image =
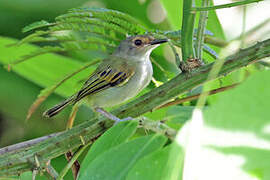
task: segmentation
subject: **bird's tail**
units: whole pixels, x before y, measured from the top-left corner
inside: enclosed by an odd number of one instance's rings
[[[50,118],[57,114],[61,111],[67,106],[68,106],[68,105],[73,103],[73,96],[69,98],[58,104],[44,112],[43,115],[44,116],[48,118]]]

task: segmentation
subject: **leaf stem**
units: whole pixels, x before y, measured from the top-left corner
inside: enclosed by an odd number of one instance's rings
[[[190,10],[195,11],[206,11],[220,9],[224,8],[228,8],[237,6],[249,4],[262,1],[264,0],[243,0],[245,1],[240,1],[232,3],[224,4],[215,6],[203,7],[194,7]]]
[[[195,43],[195,50],[196,58],[202,60],[202,56],[204,41],[204,35],[207,23],[208,15],[208,11],[202,11],[204,12],[200,12],[199,25],[198,23],[197,37]],[[210,5],[210,0],[202,0],[202,7],[205,7]]]
[[[52,166],[50,163],[50,162],[47,164],[46,171],[50,177],[53,177],[51,178],[56,179],[58,177],[58,173],[57,172]]]
[[[194,24],[195,20],[195,15],[194,11],[192,14],[191,10],[194,3],[194,0],[184,0],[183,3],[183,17],[181,35],[182,54],[182,59],[185,63],[187,60],[187,59],[194,58],[193,41]]]

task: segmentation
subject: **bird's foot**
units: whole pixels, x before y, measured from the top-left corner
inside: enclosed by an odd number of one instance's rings
[[[133,119],[130,117],[125,118],[121,119],[108,112],[102,108],[95,108],[95,111],[100,113],[101,114],[105,117],[107,117],[107,118],[112,120],[115,121],[114,125],[120,122],[131,120]]]

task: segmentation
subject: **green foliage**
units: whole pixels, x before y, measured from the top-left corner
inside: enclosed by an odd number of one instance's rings
[[[22,173],[20,176],[20,179],[23,180],[27,180],[32,179],[32,174],[33,176],[32,172],[24,172],[26,173]]]
[[[37,31],[24,38],[19,44],[25,43],[38,42],[50,42],[59,43],[60,49],[55,47],[46,47],[44,52],[44,47],[31,56],[25,58],[30,58],[36,54],[43,53],[67,51],[72,51],[86,49],[99,50],[106,54],[107,53],[111,53],[112,51],[119,42],[119,41],[124,39],[126,35],[131,34],[140,34],[145,33],[146,29],[132,17],[126,14],[120,13],[122,12],[112,10],[100,8],[79,8],[70,10],[67,14],[61,15],[55,18],[56,21],[53,23],[49,23],[43,20],[32,24],[24,28],[25,32],[32,30],[37,30]],[[47,27],[47,30],[41,31],[36,29]]]
[[[36,22],[35,22],[23,28],[22,32],[25,33],[32,30],[39,28],[44,27],[51,25],[50,23],[44,20]]]
[[[34,57],[30,60],[12,67],[12,70],[22,76],[43,87],[51,86],[60,80],[75,69],[78,69],[83,66],[83,64],[66,57],[54,54],[45,54],[45,55]],[[14,47],[4,48],[9,44],[14,43],[18,41],[8,38],[4,38],[2,37],[0,41],[2,49],[5,49],[2,52],[3,57],[6,57],[0,59],[1,63],[6,64],[13,62],[13,58],[20,57],[25,54],[30,53],[39,49],[35,46],[27,44],[22,45],[18,47]],[[78,74],[67,81],[57,88],[55,92],[63,96],[68,96],[75,92],[73,89],[78,89],[81,83],[83,83],[79,81],[86,78],[89,76],[89,71],[94,70],[94,67],[91,67],[88,72],[84,71]]]
[[[181,176],[181,169],[183,161],[183,153],[180,146],[178,146],[174,143],[161,149],[146,156],[139,160],[129,173],[127,177],[127,180],[131,180],[152,179],[158,180],[169,179],[179,179]],[[173,170],[178,169],[175,171]]]
[[[127,142],[130,137],[134,134],[137,128],[138,124],[136,121],[130,121],[119,123],[102,135],[92,146],[84,160],[82,164],[81,172],[81,176],[82,175],[87,172],[86,167],[96,158],[101,154],[106,151],[120,144]]]
[[[136,122],[128,123],[119,124],[115,126],[107,133],[94,144],[94,149],[89,151],[88,155],[86,157],[86,161],[82,163],[84,166],[81,171],[79,177],[80,180],[89,179],[126,179],[127,175],[132,168],[136,164],[138,160],[147,155],[154,152],[162,147],[165,143],[167,139],[160,135],[151,135],[137,138],[133,140],[126,142],[129,137],[133,134],[136,127]],[[119,134],[119,130],[123,128],[123,133]],[[97,150],[100,148],[101,152]]]
[[[192,152],[192,157],[186,159],[191,165],[187,171],[193,173],[195,170],[197,173],[191,176],[195,178],[210,179],[219,179],[221,172],[224,179],[251,179],[255,178],[262,179],[267,179],[269,176],[269,170],[270,164],[268,160],[270,156],[269,151],[269,146],[270,140],[268,127],[270,114],[268,110],[270,97],[269,93],[270,89],[269,71],[259,72],[253,75],[240,85],[234,89],[218,95],[219,97],[213,105],[203,111],[204,125],[192,124],[195,129],[194,135],[183,133],[179,136],[179,141],[187,140],[196,144],[196,148],[193,146],[187,146],[186,152]],[[193,128],[188,123],[183,129]],[[198,123],[199,119],[193,119]]]

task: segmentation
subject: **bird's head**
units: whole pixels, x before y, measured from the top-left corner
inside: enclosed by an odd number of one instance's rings
[[[154,36],[146,35],[138,35],[134,36],[131,36],[129,37],[125,40],[121,41],[121,42],[119,46],[113,54],[121,57],[130,59],[138,61],[142,61],[149,57],[153,49],[154,49],[160,45],[162,43],[164,43],[168,41],[167,39],[159,39],[152,37]]]

